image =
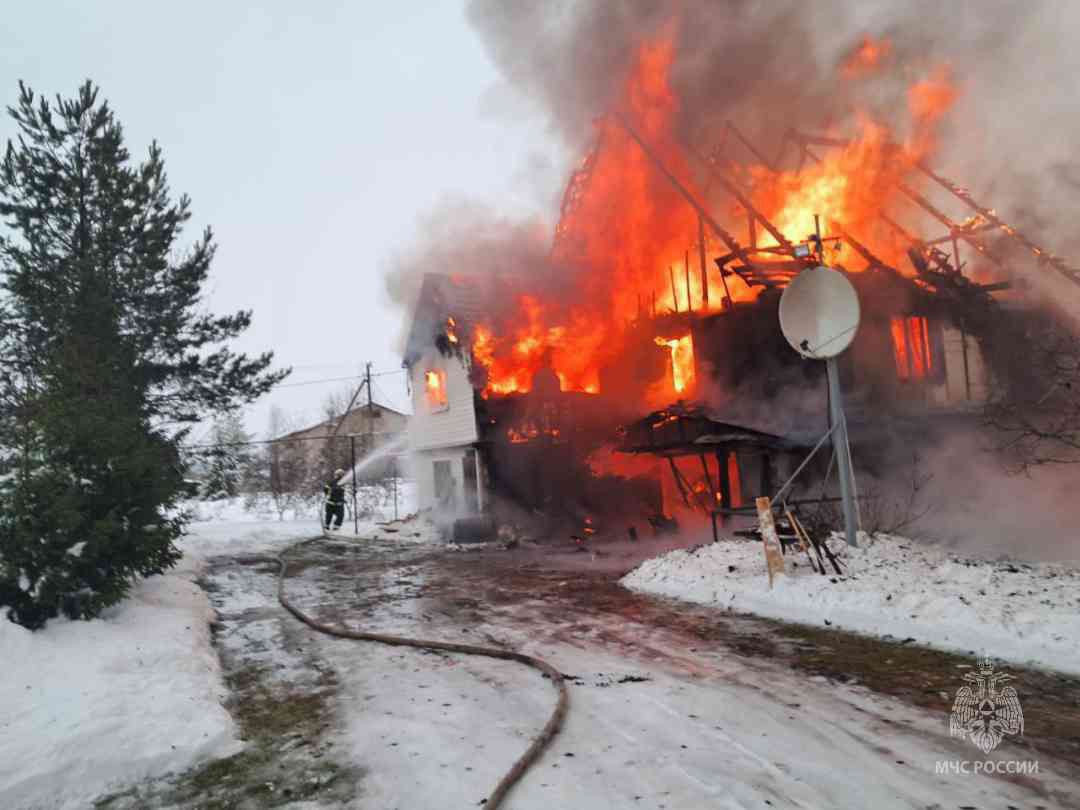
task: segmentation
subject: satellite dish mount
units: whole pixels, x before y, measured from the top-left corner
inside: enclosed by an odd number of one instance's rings
[[[850,346],[859,327],[860,309],[858,297],[849,279],[840,271],[821,265],[801,272],[784,290],[779,305],[779,317],[781,330],[792,348],[807,359],[825,360],[829,390],[829,432],[838,464],[847,544],[853,547],[857,545],[853,477],[849,445],[836,357]],[[811,237],[819,247],[819,257],[823,256],[819,219],[815,214],[816,236]]]

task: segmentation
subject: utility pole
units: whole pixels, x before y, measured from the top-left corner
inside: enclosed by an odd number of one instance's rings
[[[367,428],[366,450],[365,455],[370,455],[374,450],[374,414],[373,397],[371,381],[371,362],[366,362],[365,378],[363,384],[366,385],[367,393]]]
[[[373,401],[371,381],[371,362],[367,362],[365,369],[365,378],[362,384],[366,386],[367,390],[368,410],[368,422],[369,428],[368,433],[370,437],[373,433]]]
[[[374,419],[373,394],[371,380],[371,368],[372,364],[370,361],[366,363],[364,384],[366,385],[367,395],[367,437],[365,443],[366,447],[365,458],[370,458],[375,449],[374,446]]]
[[[354,535],[359,535],[358,524],[357,497],[356,464],[355,439],[355,434],[349,434],[350,444],[351,470],[352,496],[352,502],[354,518]]]

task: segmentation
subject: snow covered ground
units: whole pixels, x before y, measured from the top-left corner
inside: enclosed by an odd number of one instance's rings
[[[587,810],[736,808],[860,808],[1031,807],[1032,794],[1023,786],[972,775],[958,777],[935,774],[935,762],[971,757],[949,740],[943,720],[853,687],[839,687],[717,654],[693,674],[584,647],[536,644],[519,632],[512,640],[504,630],[499,635],[574,675],[569,716],[553,747],[513,791],[506,805],[513,810]],[[533,671],[504,662],[431,655],[372,645],[325,644],[324,649],[344,685],[344,743],[367,773],[360,807],[373,810],[476,807],[545,722],[555,698],[552,688]],[[1051,790],[1061,786],[1046,762],[1039,771]],[[1069,806],[1048,800],[1036,802],[1044,808]]]
[[[239,747],[232,719],[221,705],[225,692],[216,654],[211,645],[209,626],[213,614],[206,595],[196,583],[206,557],[225,552],[277,548],[319,532],[315,520],[290,522],[235,520],[192,524],[191,533],[179,542],[186,556],[171,572],[139,582],[129,599],[107,611],[101,618],[84,623],[56,619],[35,634],[0,618],[0,808],[7,810],[63,810],[87,807],[92,799],[110,788],[169,771],[182,770],[198,760],[230,754]]]
[[[922,644],[1080,674],[1080,568],[1076,565],[979,560],[962,557],[945,549],[896,537],[861,538],[860,548],[851,550],[838,538],[829,544],[846,565],[843,576],[814,574],[803,555],[785,556],[786,573],[769,589],[762,543],[748,540],[730,540],[668,553],[645,562],[621,580],[632,589],[804,624],[827,624],[861,633],[892,637]]]
[[[631,629],[621,620],[581,613],[566,620],[548,603],[511,603],[492,620],[436,628],[427,612],[439,603],[423,567],[408,566],[379,575],[388,593],[416,592],[417,598],[375,608],[360,624],[383,632],[498,643],[544,657],[571,678],[571,706],[565,727],[550,750],[511,793],[507,810],[662,808],[818,808],[1075,807],[1056,798],[1076,790],[1048,760],[1041,763],[1038,780],[1051,795],[1035,798],[1029,785],[975,775],[937,774],[937,762],[984,757],[968,743],[949,739],[947,714],[923,711],[863,688],[806,676],[769,661],[732,654],[730,648],[686,648],[686,638],[661,627]],[[357,807],[379,810],[477,806],[547,719],[556,696],[549,683],[535,672],[511,663],[319,638],[320,655],[332,664],[340,684],[339,742],[365,774]],[[301,600],[326,603],[328,579],[309,567],[293,586]],[[990,758],[1011,759],[1016,754],[1002,750]]]
[[[383,522],[404,518],[416,511],[417,493],[415,482],[405,479],[398,479],[396,489],[391,482],[360,486],[357,493],[357,501],[362,522],[378,521]],[[185,505],[195,522],[242,522],[279,520],[279,516],[268,494],[256,498],[236,497],[213,501],[193,500]],[[320,521],[324,502],[320,496],[314,495],[308,498],[290,497],[281,515],[286,521]],[[353,526],[351,492],[347,491],[345,529]]]
[[[690,649],[660,626],[635,633],[582,613],[567,622],[544,613],[544,604],[511,603],[488,620],[448,625],[424,568],[407,561],[376,573],[369,614],[346,618],[386,632],[500,643],[545,657],[572,678],[571,712],[555,745],[512,793],[507,810],[650,808],[1030,806],[1030,786],[981,776],[935,774],[935,763],[977,753],[949,736],[945,719],[857,687],[806,677],[765,660],[747,659],[723,649]],[[237,729],[221,705],[225,689],[207,628],[210,602],[194,582],[209,557],[273,552],[318,532],[317,521],[255,521],[222,506],[217,520],[193,524],[180,568],[140,584],[131,599],[90,623],[54,622],[36,635],[0,621],[5,662],[0,674],[0,809],[76,810],[109,791],[238,751]],[[217,640],[234,655],[264,656],[276,677],[300,688],[327,667],[333,684],[325,755],[357,782],[352,807],[377,809],[476,806],[547,719],[555,693],[537,673],[509,662],[428,653],[318,636],[276,608],[273,577],[264,564],[218,566],[214,602],[236,625]],[[300,566],[289,583],[293,599],[312,607],[345,604],[359,592],[355,575],[332,568],[352,546],[347,534],[322,552],[325,566]],[[751,570],[758,543],[741,543],[746,558],[709,559],[721,546],[671,554],[644,565],[670,570],[673,586],[682,567],[728,574],[728,564]],[[422,520],[364,528],[388,541],[418,543],[436,539]],[[1074,787],[1045,762],[1040,770],[1044,807],[1070,806],[1056,799]],[[297,810],[327,810],[344,806],[328,797],[290,804]],[[284,649],[281,628],[300,641],[304,655]],[[988,587],[970,571],[966,593]],[[763,562],[751,581],[765,592]],[[428,551],[413,547],[412,559],[428,558]],[[896,584],[893,601],[911,589]],[[796,587],[796,576],[773,592]]]

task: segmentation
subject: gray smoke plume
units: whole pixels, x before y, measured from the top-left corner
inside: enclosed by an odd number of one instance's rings
[[[867,108],[883,122],[899,125],[910,82],[940,65],[947,66],[961,93],[943,135],[936,163],[1021,226],[1030,229],[1058,254],[1080,249],[1080,240],[1068,226],[1080,196],[1080,168],[1073,149],[1080,131],[1076,77],[1080,60],[1072,35],[1080,26],[1080,4],[1047,1],[1019,3],[1003,0],[960,0],[951,3],[844,0],[754,2],[750,0],[683,0],[674,3],[581,1],[473,0],[467,13],[505,79],[545,112],[552,128],[575,158],[592,137],[594,119],[612,110],[641,43],[673,30],[676,47],[670,82],[680,102],[677,134],[703,151],[714,145],[724,120],[733,119],[770,156],[789,126],[818,131],[846,122],[856,107]],[[888,39],[893,47],[884,70],[865,80],[839,81],[837,68],[865,36]]]

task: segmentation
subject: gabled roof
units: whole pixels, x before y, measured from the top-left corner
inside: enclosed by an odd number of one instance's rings
[[[424,276],[407,338],[404,362],[409,365],[422,355],[427,348],[433,346],[436,335],[445,330],[447,319],[453,317],[460,335],[467,335],[483,312],[483,296],[480,284],[476,277],[459,274],[450,275],[429,273]]]
[[[328,437],[336,423],[350,414],[358,412],[367,407],[366,403],[357,406],[347,413],[333,419],[325,420],[278,437],[273,441],[284,441],[322,429]],[[372,403],[374,409],[398,415],[406,419],[412,418],[408,414],[377,402]]]
[[[740,446],[787,450],[808,446],[799,438],[772,434],[748,426],[722,420],[722,414],[701,403],[689,403],[681,401],[660,411],[656,411],[624,427],[622,440],[618,449],[623,452],[636,453],[645,452],[666,455],[696,454],[709,451],[709,446]]]

